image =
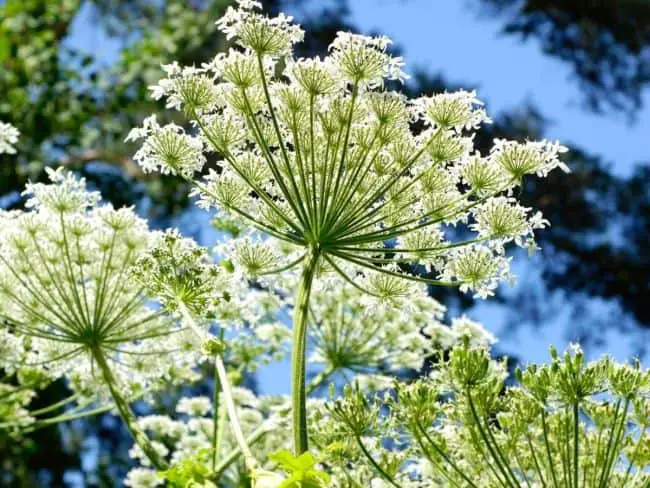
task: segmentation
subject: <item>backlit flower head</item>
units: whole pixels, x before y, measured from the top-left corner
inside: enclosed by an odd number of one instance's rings
[[[132,279],[140,285],[147,294],[161,303],[167,311],[175,312],[181,303],[195,315],[207,317],[215,316],[215,310],[224,298],[226,287],[223,286],[223,277],[218,266],[212,261],[205,248],[199,247],[193,240],[182,237],[178,231],[174,230],[155,234],[148,249],[136,261],[130,271]]]
[[[130,208],[116,209],[109,205],[98,205],[99,194],[86,190],[85,181],[60,170],[50,172],[50,183],[27,184],[27,210],[2,214],[0,236],[0,315],[18,337],[29,336],[25,363],[41,365],[54,376],[67,374],[73,388],[92,390],[97,383],[94,365],[99,357],[112,363],[116,376],[124,378],[125,388],[149,386],[166,379],[188,379],[194,362],[191,350],[180,353],[187,341],[177,326],[159,312],[148,307],[141,288],[128,279],[130,268],[150,243],[152,235],[143,221]],[[147,359],[153,354],[170,356],[166,361],[151,361]]]
[[[140,139],[146,140],[143,145],[133,157],[139,163],[145,172],[159,171],[163,174],[179,175],[188,177],[201,169],[206,161],[203,152],[203,145],[200,139],[186,134],[182,128],[174,124],[170,124],[161,127],[157,122],[154,115],[145,120],[142,128],[132,130],[126,140],[133,141]]]
[[[289,53],[293,44],[302,40],[303,32],[300,28],[292,23],[292,17],[281,14],[275,18],[270,18],[258,12],[261,7],[261,3],[246,0],[238,2],[238,8],[229,7],[217,24],[226,35],[228,39],[233,39],[237,44],[258,54],[275,56]]]
[[[483,108],[483,104],[476,96],[476,91],[469,92],[462,90],[452,93],[448,93],[436,94],[430,97],[423,97],[414,101],[413,105],[417,108],[419,117],[431,125],[445,129],[468,130],[478,128],[483,122],[491,122]]]
[[[569,171],[567,166],[559,160],[559,155],[567,151],[567,148],[557,143],[546,141],[519,143],[496,138],[495,144],[491,152],[490,157],[517,181],[529,174],[536,174],[539,176],[546,176],[552,169],[559,168],[566,172]]]

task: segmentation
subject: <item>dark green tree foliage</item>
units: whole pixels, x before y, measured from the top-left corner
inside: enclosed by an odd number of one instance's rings
[[[558,58],[570,64],[584,94],[587,105],[597,112],[608,108],[633,112],[642,105],[642,90],[650,80],[650,58],[647,53],[650,42],[650,3],[646,0],[480,0],[488,12],[505,22],[503,29],[504,33],[518,35],[525,39],[530,37],[538,39],[545,54]]]

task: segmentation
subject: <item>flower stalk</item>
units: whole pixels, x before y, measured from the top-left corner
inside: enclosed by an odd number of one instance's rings
[[[256,468],[258,464],[250,449],[247,441],[243,433],[238,417],[230,383],[225,365],[220,354],[215,354],[215,370],[221,389],[223,396],[223,401],[227,412],[230,425],[239,449],[243,455],[246,467],[250,470]],[[184,321],[199,338],[205,343],[212,338],[209,334],[200,329],[184,303],[179,302],[178,307]]]
[[[306,404],[306,345],[308,321],[309,301],[313,282],[319,259],[319,253],[316,248],[312,248],[303,267],[298,289],[296,295],[293,323],[293,333],[291,370],[292,384],[291,394],[292,400],[292,418],[294,449],[294,455],[300,455],[308,450],[308,438]]]
[[[159,470],[164,470],[168,468],[168,464],[162,456],[155,450],[148,437],[137,424],[137,419],[128,402],[121,393],[119,384],[110,367],[102,350],[98,348],[94,348],[91,352],[97,366],[100,371],[113,399],[116,408],[120,416],[131,435],[134,441],[142,450],[154,466]]]

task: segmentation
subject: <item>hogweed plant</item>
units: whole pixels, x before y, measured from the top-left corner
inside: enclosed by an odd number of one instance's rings
[[[533,231],[548,225],[540,214],[519,205],[513,192],[528,174],[543,176],[557,167],[567,170],[557,157],[566,149],[557,143],[496,140],[490,154],[483,155],[473,150],[473,132],[490,120],[473,92],[446,93],[412,99],[388,88],[388,81],[400,82],[406,79],[401,58],[389,55],[390,39],[338,32],[326,58],[295,58],[292,47],[304,38],[302,30],[286,15],[270,18],[261,13],[259,1],[241,0],[216,23],[234,46],[199,67],[164,66],[167,77],[152,89],[154,98],[166,98],[168,107],[184,111],[193,129],[189,132],[174,124],[160,126],[154,115],[129,134],[128,140],[144,140],[134,158],[144,170],[177,175],[193,183],[201,206],[256,230],[297,250],[296,258],[276,263],[261,243],[253,241],[251,250],[239,249],[252,263],[257,259],[255,274],[281,273],[298,266],[301,272],[294,303],[292,354],[292,387],[294,452],[299,455],[308,449],[305,378],[307,326],[313,283],[336,275],[378,301],[412,296],[414,282],[423,294],[427,286],[458,286],[481,297],[491,295],[499,281],[510,278],[504,245],[510,242],[534,250]],[[204,178],[199,177],[209,157],[217,159]],[[453,239],[453,235],[469,234],[466,240]]]
[[[25,211],[0,212],[0,318],[19,336],[27,337],[25,365],[39,366],[45,375],[68,377],[73,390],[84,397],[108,392],[136,441],[146,449],[148,445],[135,423],[135,417],[128,404],[127,397],[149,389],[164,386],[164,379],[181,384],[195,376],[192,370],[196,363],[196,348],[181,329],[163,314],[148,305],[142,289],[137,283],[126,279],[137,257],[153,238],[144,221],[127,208],[117,210],[109,205],[98,206],[99,193],[86,190],[85,182],[61,171],[49,170],[50,184],[30,183],[24,193],[28,197]],[[167,356],[165,361],[150,361],[154,355]]]
[[[332,400],[316,416],[313,438],[325,448],[328,469],[340,480],[332,486],[412,487],[431,486],[466,487],[552,487],[557,488],[650,487],[650,438],[648,434],[650,406],[650,373],[638,364],[617,364],[607,357],[587,364],[579,347],[575,346],[560,356],[551,348],[551,363],[540,366],[532,365],[516,372],[517,385],[506,386],[506,363],[492,360],[486,346],[473,346],[466,340],[448,354],[441,355],[436,369],[429,375],[408,383],[396,383],[392,392],[374,396],[348,385],[342,397]]]
[[[240,0],[217,23],[234,46],[200,67],[164,66],[167,77],[153,87],[153,96],[186,113],[190,130],[149,117],[127,139],[143,141],[134,158],[145,171],[177,175],[192,184],[200,207],[216,210],[215,224],[226,237],[211,251],[174,230],[152,231],[132,208],[115,209],[70,172],[48,169],[49,183],[28,183],[24,210],[0,211],[0,427],[17,439],[34,429],[115,409],[134,438],[131,456],[137,464],[123,481],[126,486],[297,488],[339,487],[590,488],[650,486],[650,374],[639,363],[619,364],[607,357],[588,363],[577,345],[561,356],[552,349],[550,363],[519,368],[510,384],[506,362],[491,359],[490,347],[497,339],[466,316],[443,323],[444,308],[427,294],[429,286],[456,286],[479,297],[491,296],[501,281],[510,279],[508,247],[535,250],[534,231],[549,225],[540,213],[520,205],[515,197],[524,178],[566,168],[559,158],[565,149],[557,143],[496,140],[488,155],[473,148],[473,135],[489,119],[474,92],[443,93],[411,99],[391,88],[406,79],[403,60],[389,55],[390,39],[339,33],[325,58],[295,58],[292,48],[304,34],[289,16],[266,17],[255,0]],[[213,368],[211,396],[183,396],[172,415],[135,416],[130,403],[191,383]],[[245,378],[266,364],[291,357],[291,395],[262,395],[245,388]],[[72,396],[40,409],[29,408],[37,390],[63,377]],[[13,154],[19,131],[0,122],[0,153]],[[307,362],[319,368],[308,377]],[[331,399],[320,396],[329,386]]]
[[[310,393],[345,382],[342,395],[307,400],[311,450],[296,457],[290,453],[290,397],[256,394],[240,386],[244,373],[289,354],[291,334],[281,317],[294,303],[292,292],[303,277],[295,267],[281,274],[259,274],[252,290],[241,271],[250,272],[249,253],[230,250],[251,249],[256,242],[245,234],[216,249],[233,257],[217,266],[204,249],[175,231],[151,232],[142,227],[132,261],[128,256],[128,237],[106,223],[117,217],[142,224],[129,210],[98,205],[98,194],[86,190],[83,182],[60,171],[51,173],[52,183],[28,185],[29,210],[2,214],[3,316],[1,368],[17,376],[19,386],[3,386],[0,411],[15,436],[41,425],[34,417],[67,406],[71,398],[35,412],[27,408],[34,389],[64,375],[76,398],[108,395],[136,440],[129,454],[142,465],[131,470],[123,483],[134,488],[163,486],[346,487],[438,487],[646,487],[650,481],[650,372],[637,364],[617,364],[607,357],[588,364],[577,345],[561,357],[552,349],[550,364],[517,370],[514,385],[506,385],[506,362],[491,360],[489,347],[496,339],[468,318],[453,319],[450,328],[440,322],[444,308],[427,295],[378,301],[346,280],[334,277],[314,282],[307,318],[311,362],[324,365],[305,388]],[[193,369],[212,357],[215,368],[213,397],[181,397],[174,416],[157,415],[135,418],[128,405],[131,394],[191,380]],[[124,318],[88,321],[102,302],[121,304]],[[414,380],[395,380],[402,370],[422,370],[424,357],[433,359],[433,371]],[[296,250],[276,242],[263,248],[277,258],[291,261]],[[111,406],[80,413],[76,408],[46,421],[46,425],[108,410]],[[124,294],[139,303],[134,313],[119,299],[102,298],[102,282],[111,293]],[[88,233],[78,237],[80,222],[93,222]],[[112,252],[92,243],[115,241]],[[61,222],[54,219],[63,202],[68,202]],[[155,314],[147,328],[137,320]],[[99,260],[88,251],[109,253]],[[42,233],[30,241],[30,229]]]

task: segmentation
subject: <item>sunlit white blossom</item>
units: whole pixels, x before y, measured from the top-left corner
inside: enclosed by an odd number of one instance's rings
[[[5,153],[11,154],[15,154],[16,151],[14,146],[17,142],[20,134],[18,130],[10,124],[4,123],[0,121],[0,154]]]

